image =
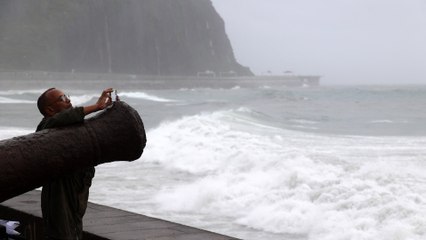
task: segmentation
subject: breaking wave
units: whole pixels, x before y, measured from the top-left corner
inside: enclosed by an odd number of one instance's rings
[[[187,223],[186,214],[209,218],[209,226],[229,224],[302,239],[423,239],[426,235],[426,200],[423,194],[426,190],[425,163],[418,159],[418,154],[425,155],[426,137],[368,137],[320,135],[276,128],[261,120],[248,108],[233,110],[199,114],[164,123],[148,132],[148,144],[143,157],[143,162],[162,169],[170,175],[169,179],[147,195],[143,195],[141,191],[134,191],[138,186],[138,173],[141,169],[137,163],[118,176],[113,166],[110,177],[118,182],[115,187],[122,189],[120,176],[132,176],[133,186],[127,186],[124,194],[135,203],[126,202],[126,207],[135,212],[149,212],[153,215]],[[114,183],[106,180],[104,189],[115,191]],[[142,211],[139,199],[154,207]],[[205,227],[202,222],[192,218],[194,226]],[[259,239],[258,235],[240,236],[245,239]],[[173,175],[188,177],[174,179]],[[154,182],[163,180],[152,178]]]

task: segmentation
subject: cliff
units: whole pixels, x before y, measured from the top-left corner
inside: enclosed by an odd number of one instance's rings
[[[48,0],[1,0],[0,5],[0,71],[18,70],[75,72],[122,73],[156,75],[193,75],[208,70],[218,72],[234,71],[239,75],[252,75],[249,69],[238,64],[234,56],[230,42],[225,32],[224,22],[214,8],[210,0],[79,0],[68,1]]]

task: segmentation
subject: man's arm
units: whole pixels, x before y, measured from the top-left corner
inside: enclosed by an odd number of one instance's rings
[[[98,100],[95,104],[83,107],[83,111],[85,115],[101,110],[102,110],[111,105],[112,103],[111,92],[112,94],[113,90],[112,88],[109,88],[104,90]]]

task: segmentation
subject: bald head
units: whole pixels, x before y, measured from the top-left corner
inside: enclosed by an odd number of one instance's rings
[[[56,88],[49,88],[39,96],[37,103],[37,107],[38,107],[40,113],[44,116],[46,116],[46,113],[45,108],[48,104],[49,103],[48,94],[51,91],[55,89]]]
[[[49,88],[39,96],[37,103],[37,106],[41,114],[45,117],[50,117],[59,112],[65,109],[72,107],[72,105],[69,99],[67,98],[65,99],[61,97],[65,95],[64,94],[61,90],[54,88]]]

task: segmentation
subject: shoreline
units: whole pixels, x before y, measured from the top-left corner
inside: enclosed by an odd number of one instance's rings
[[[135,86],[142,87],[148,89],[205,88],[220,88],[247,87],[252,87],[267,86],[272,87],[276,86],[295,87],[318,87],[320,84],[320,76],[308,75],[289,75],[271,76],[267,75],[263,76],[220,76],[210,75],[188,76],[158,76],[142,75],[120,74],[90,73],[72,73],[50,72],[0,72],[0,86],[4,84],[3,89],[6,87],[5,82],[8,88],[12,87],[24,81],[32,86],[39,86],[41,82],[44,84],[65,84],[71,82],[75,84],[83,84],[87,82],[114,85],[121,82],[126,82],[130,87]]]

